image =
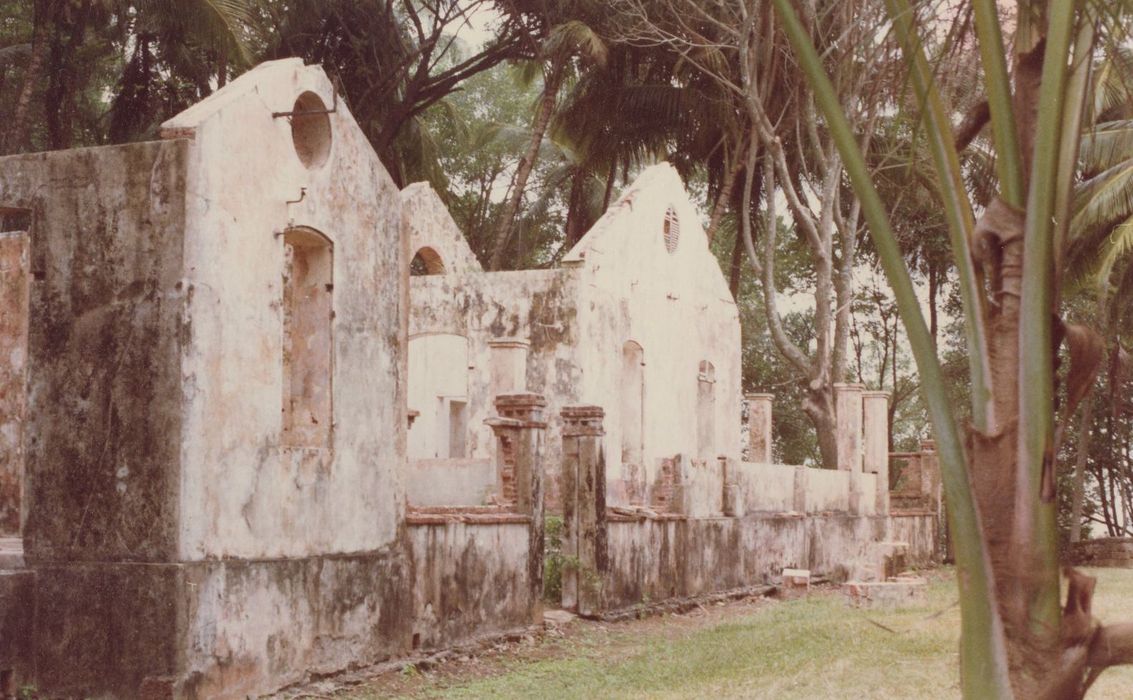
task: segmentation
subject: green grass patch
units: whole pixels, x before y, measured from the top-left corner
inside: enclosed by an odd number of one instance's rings
[[[950,570],[933,575],[925,605],[899,611],[862,611],[849,608],[840,595],[821,595],[785,603],[772,603],[714,625],[678,617],[593,628],[563,642],[558,657],[539,660],[508,659],[496,675],[469,681],[449,680],[449,687],[427,684],[413,692],[418,697],[451,698],[773,698],[777,700],[827,698],[946,698],[959,696],[957,654],[959,615],[955,583]],[[1133,620],[1133,570],[1092,570],[1099,579],[1095,613],[1102,621]],[[1108,670],[1088,697],[1112,699],[1133,697],[1133,667]],[[378,697],[364,692],[351,697]]]

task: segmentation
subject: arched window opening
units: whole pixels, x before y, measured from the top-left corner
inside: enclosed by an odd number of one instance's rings
[[[622,445],[621,459],[624,465],[643,465],[644,363],[643,348],[637,343],[631,340],[624,343],[622,350],[620,382],[620,398]]]
[[[331,439],[332,414],[333,308],[333,250],[330,241],[312,229],[296,228],[284,232],[283,301],[283,370],[282,443],[287,446],[302,447],[329,447]]]
[[[418,276],[444,274],[446,270],[443,260],[437,251],[430,247],[422,247],[413,257],[410,264],[410,276]]]
[[[715,445],[715,373],[714,366],[709,361],[700,361],[698,375],[697,412],[697,432],[698,458],[704,460],[714,459]]]
[[[677,212],[671,207],[666,209],[663,225],[663,236],[666,249],[670,254],[674,253],[679,245],[680,233],[680,222]]]

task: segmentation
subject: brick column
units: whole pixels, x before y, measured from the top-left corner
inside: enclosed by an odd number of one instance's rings
[[[862,513],[860,476],[862,468],[862,399],[863,387],[859,384],[835,383],[835,399],[838,464],[839,471],[849,471],[849,491],[850,511],[853,515]]]
[[[498,416],[484,421],[491,427],[497,438],[497,462],[500,473],[503,500],[514,507],[515,511],[530,516],[528,564],[528,582],[533,614],[532,623],[542,623],[544,530],[543,465],[545,423],[542,416],[547,401],[542,395],[533,393],[500,394],[494,401]]]
[[[747,461],[755,463],[770,463],[772,459],[772,402],[775,395],[766,393],[750,393],[745,395],[748,408],[748,414],[749,448]]]
[[[863,432],[864,438],[863,461],[863,472],[875,474],[877,479],[876,490],[876,513],[881,516],[889,513],[889,469],[888,464],[889,442],[888,405],[890,393],[883,391],[866,391],[862,393],[863,407]]]
[[[526,373],[529,345],[527,341],[515,339],[501,339],[488,341],[490,352],[490,390],[493,395],[500,395],[526,391]]]
[[[593,617],[604,611],[603,584],[608,568],[608,555],[606,509],[606,476],[604,448],[603,409],[593,405],[575,405],[562,408],[563,430],[563,504],[564,520],[562,549],[564,556],[574,557],[574,566],[564,567],[562,574],[563,589],[562,604],[564,608],[575,610],[580,616]]]

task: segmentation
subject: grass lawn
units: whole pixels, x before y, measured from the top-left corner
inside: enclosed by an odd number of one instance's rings
[[[893,612],[861,611],[848,608],[838,592],[820,592],[804,600],[785,602],[755,600],[710,607],[685,615],[670,615],[623,623],[605,624],[574,622],[565,634],[507,647],[485,657],[451,662],[425,672],[414,671],[389,674],[335,696],[358,699],[396,696],[442,698],[790,698],[958,698],[957,643],[960,617],[951,569],[933,573],[927,603],[922,607]],[[1097,569],[1089,572],[1099,578],[1094,614],[1104,621],[1133,620],[1133,570]],[[1133,667],[1108,670],[1094,687],[1089,698],[1133,699]]]

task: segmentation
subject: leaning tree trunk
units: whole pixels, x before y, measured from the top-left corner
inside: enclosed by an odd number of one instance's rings
[[[494,271],[501,269],[505,253],[514,231],[515,220],[518,215],[526,185],[536,163],[540,147],[554,111],[557,95],[563,76],[563,66],[554,61],[547,71],[544,82],[544,86],[532,128],[531,138],[527,150],[518,165],[510,197],[502,212],[488,269]]]

